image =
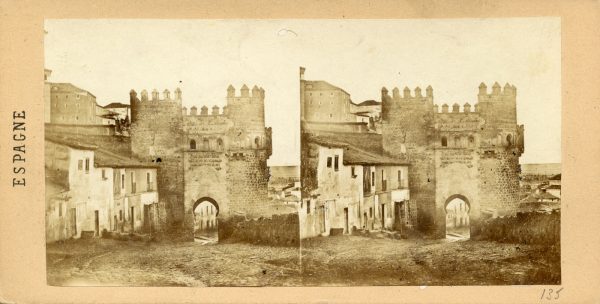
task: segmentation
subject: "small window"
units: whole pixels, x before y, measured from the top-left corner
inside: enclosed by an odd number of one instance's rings
[[[310,201],[307,201],[307,206],[306,204],[307,208],[306,206],[307,210],[307,214],[311,213],[310,212]]]
[[[196,148],[196,142],[193,138],[191,141],[190,139],[190,149],[195,150]]]
[[[375,172],[371,172],[371,182],[372,186],[375,186]]]
[[[506,137],[506,140],[507,144],[509,147],[513,145],[512,135],[510,134],[509,133]]]
[[[89,158],[86,158],[85,161],[85,169],[86,173],[88,173],[90,168],[90,162]]]
[[[62,213],[63,205],[62,203],[59,203],[59,209],[58,207],[59,211],[59,217],[62,217]]]
[[[335,155],[334,160],[334,170],[337,171],[339,170],[339,156],[337,155]]]
[[[104,169],[102,169],[101,173],[102,171],[102,178],[103,180],[107,179],[106,174],[106,170]]]
[[[125,175],[123,174],[121,174],[121,188],[124,189],[125,187]]]
[[[255,137],[254,143],[255,141],[255,146],[258,148],[259,147],[260,139],[257,135],[257,137]]]
[[[119,220],[123,220],[123,210],[119,210]]]
[[[329,114],[329,117],[332,118],[333,118],[333,114]]]
[[[218,140],[217,138],[217,144],[220,149],[223,145],[223,141],[220,137]]]
[[[130,175],[131,184],[132,190],[135,186],[135,179],[134,172],[131,172]]]
[[[78,170],[81,170],[79,171],[83,170],[83,160],[78,160]]]
[[[151,177],[151,176],[150,172],[147,172],[147,183],[150,184],[152,182]]]
[[[356,177],[355,171],[355,167],[353,165],[351,168],[351,175],[353,178]]]
[[[372,218],[373,218],[373,209],[371,206],[369,209],[369,217]]]
[[[330,168],[332,167],[332,159],[333,158],[329,157],[327,159],[327,167]]]
[[[400,170],[398,170],[398,183],[399,187],[402,187],[402,171]]]
[[[444,135],[443,137],[442,135],[441,142],[442,147],[447,147],[447,139]]]

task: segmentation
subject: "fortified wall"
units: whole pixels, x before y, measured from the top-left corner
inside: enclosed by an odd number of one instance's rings
[[[516,114],[516,88],[508,83],[503,88],[496,82],[489,93],[486,84],[479,85],[478,102],[473,105],[466,103],[462,106],[455,102],[451,107],[445,104],[440,107],[433,104],[433,89],[428,85],[424,96],[418,87],[412,93],[409,88],[405,88],[401,96],[399,89],[393,88],[391,97],[385,87],[381,90],[382,110],[382,134],[384,151],[393,156],[406,156],[411,164],[409,172],[409,187],[411,191],[411,200],[416,201],[418,208],[417,224],[420,230],[427,232],[437,237],[444,237],[445,229],[446,206],[452,199],[459,198],[466,202],[469,207],[471,226],[476,226],[481,218],[494,215],[513,214],[518,204],[519,182],[519,157],[524,152],[523,125],[517,125]],[[406,155],[401,152],[401,145],[406,146]]]
[[[264,117],[264,89],[254,86],[251,93],[245,84],[237,95],[232,85],[227,90],[227,104],[222,110],[216,106],[212,107],[210,113],[208,107],[202,106],[199,111],[195,106],[188,110],[182,106],[181,89],[175,89],[173,98],[166,89],[161,100],[157,91],[153,90],[151,99],[145,90],[141,92],[141,99],[133,89],[130,94],[132,118],[131,133],[132,153],[139,158],[159,165],[158,191],[160,200],[165,202],[169,225],[173,227],[182,227],[191,233],[194,226],[194,209],[201,201],[208,201],[215,205],[219,222],[234,215],[259,216],[262,212],[267,201],[267,184],[269,175],[267,161],[271,154],[271,128],[265,128]]]

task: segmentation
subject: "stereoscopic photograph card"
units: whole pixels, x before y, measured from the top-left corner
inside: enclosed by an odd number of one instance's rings
[[[215,3],[203,2],[93,3],[41,2],[29,12],[16,1],[1,3],[9,17],[1,22],[2,54],[3,176],[3,220],[0,299],[2,303],[161,302],[368,302],[587,303],[595,301],[598,237],[593,234],[598,207],[590,201],[597,176],[598,126],[584,118],[597,114],[597,57],[584,68],[582,57],[594,58],[598,4],[593,2],[508,3],[472,1],[468,8],[446,2],[368,3],[256,3]],[[590,23],[579,23],[574,11]]]

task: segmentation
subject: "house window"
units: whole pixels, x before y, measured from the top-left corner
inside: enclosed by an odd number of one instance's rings
[[[332,167],[332,159],[333,158],[329,157],[327,159],[327,167],[330,168]]]
[[[150,184],[152,182],[151,177],[151,176],[150,172],[147,172],[147,183]]]
[[[351,168],[351,175],[353,178],[356,177],[355,171],[355,167],[353,165]]]
[[[59,203],[59,217],[63,217],[62,216],[63,211],[62,213],[63,205],[62,203],[61,203]]]
[[[371,185],[374,186],[375,186],[375,172],[371,172]]]
[[[123,210],[119,210],[119,220],[123,220]]]
[[[334,162],[334,170],[337,171],[339,170],[339,156],[337,155],[335,155]]]
[[[90,162],[89,158],[86,158],[85,161],[85,169],[86,173],[89,173],[90,163]]]
[[[131,178],[131,192],[134,193],[135,193],[135,179],[134,172],[131,172],[130,176]]]
[[[311,213],[310,212],[310,201],[307,201],[307,208],[306,206],[307,210],[307,214]]]
[[[217,140],[217,144],[219,148],[222,148],[223,144],[223,140],[220,138],[218,139]]]
[[[190,149],[195,150],[196,148],[196,142],[193,138],[191,141],[190,139]]]
[[[102,179],[105,180],[107,179],[106,174],[106,170],[104,169],[102,169]]]
[[[78,170],[81,170],[79,171],[83,170],[83,160],[78,160]]]
[[[125,187],[125,175],[123,174],[121,174],[121,189],[124,189]]]
[[[443,137],[442,135],[441,142],[442,147],[447,147],[447,139],[444,135]]]
[[[371,206],[369,209],[369,217],[372,218],[373,218],[373,209]]]
[[[509,133],[506,137],[506,141],[508,146],[512,146],[513,142],[512,144],[512,135],[510,134]]]

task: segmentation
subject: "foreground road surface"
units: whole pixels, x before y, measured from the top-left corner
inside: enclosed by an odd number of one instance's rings
[[[511,284],[560,284],[560,265],[559,250],[536,246],[462,240],[405,240],[377,239],[358,236],[340,236],[336,237],[317,238],[302,242],[301,248],[275,247],[247,244],[204,244],[196,242],[139,242],[102,239],[79,240],[47,245],[47,276],[49,285],[136,286],[320,286],[359,285],[488,285]]]

